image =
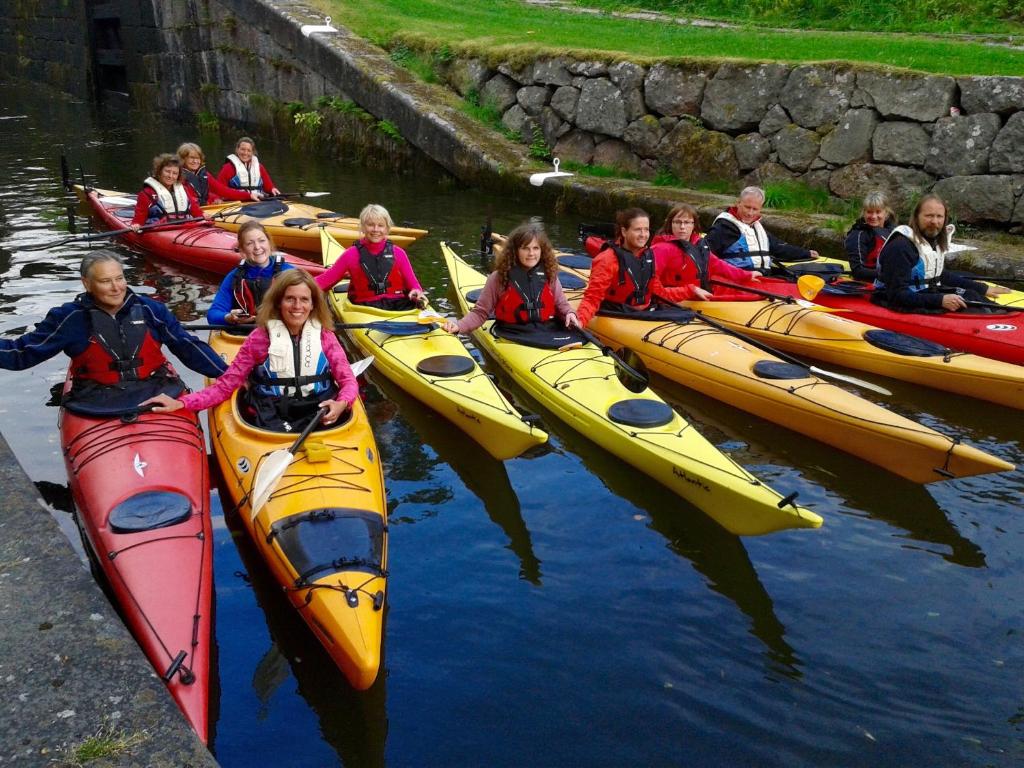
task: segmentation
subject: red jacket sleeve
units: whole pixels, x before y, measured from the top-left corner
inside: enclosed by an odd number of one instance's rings
[[[215,197],[223,200],[244,201],[251,201],[251,196],[249,192],[232,188],[228,186],[217,177],[210,174],[207,177],[210,196],[209,197],[209,202],[216,202]]]
[[[226,186],[228,186],[229,181],[234,177],[235,173],[233,164],[226,161],[217,175],[217,180]]]
[[[266,167],[261,162],[260,167],[260,173],[265,193],[270,194],[274,188],[274,184]]]
[[[146,185],[137,195],[137,200],[132,219],[131,224],[144,225],[148,218],[149,209],[156,199],[155,193]]]
[[[585,327],[597,312],[618,270],[618,262],[614,252],[606,248],[595,256],[591,268],[589,282],[582,299],[577,309],[577,317],[581,325]]]
[[[204,215],[203,211],[199,203],[198,196],[191,184],[185,183],[184,188],[189,201],[189,211],[191,216],[197,218],[202,218]]]

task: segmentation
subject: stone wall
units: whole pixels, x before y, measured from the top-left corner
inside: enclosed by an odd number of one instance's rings
[[[933,189],[950,201],[960,220],[1024,224],[1024,77],[951,77],[854,68],[848,65],[802,65],[693,62],[685,64],[584,61],[568,58],[540,58],[525,65],[489,64],[479,59],[457,60],[445,65],[445,81],[462,96],[499,109],[503,126],[528,145],[542,141],[560,159],[612,167],[649,179],[666,170],[686,182],[741,179],[750,183],[792,178],[827,189],[840,198],[856,199],[874,188],[887,191],[898,207],[922,191]]]
[[[8,0],[0,11],[0,79],[23,79],[50,84],[60,90],[81,98],[88,98],[92,91],[91,60],[84,2],[63,2],[59,0]]]

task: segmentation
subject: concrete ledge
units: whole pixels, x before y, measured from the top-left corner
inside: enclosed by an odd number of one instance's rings
[[[74,750],[95,735],[105,732],[122,733],[131,743],[121,754],[89,763],[99,766],[166,766],[170,768],[217,766],[215,760],[196,736],[121,621],[72,548],[4,439],[0,437],[0,636],[0,699],[3,713],[0,717],[0,763],[35,766],[68,764]]]

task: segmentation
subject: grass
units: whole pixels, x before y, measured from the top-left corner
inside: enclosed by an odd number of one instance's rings
[[[147,740],[148,734],[144,732],[129,734],[122,730],[115,730],[110,726],[102,726],[97,732],[81,743],[69,749],[66,765],[75,766],[84,766],[93,761],[120,756]]]
[[[653,59],[679,59],[682,51],[690,58],[761,60],[792,62],[823,61],[846,61],[957,75],[1018,75],[1024,71],[1024,50],[923,36],[896,36],[863,32],[779,32],[749,27],[740,29],[708,29],[645,21],[595,17],[528,5],[518,0],[461,0],[456,9],[449,0],[313,0],[321,9],[365,38],[393,50],[420,51],[434,57],[477,55],[495,61],[525,62],[543,53],[560,54],[573,51],[585,58],[601,50],[611,56],[644,62]],[[796,6],[803,0],[793,0],[788,7]]]
[[[583,164],[573,161],[566,160],[562,162],[560,168],[581,175],[602,178],[638,179],[637,175],[618,168],[600,165],[595,165]]]
[[[810,29],[963,34],[992,34],[1002,36],[1024,33],[1024,12],[1019,0],[850,0],[626,0],[571,0],[573,5],[622,12],[649,10],[685,18],[700,18],[763,26]]]

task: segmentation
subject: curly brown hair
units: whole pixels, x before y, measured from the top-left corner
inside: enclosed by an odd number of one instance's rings
[[[164,168],[168,166],[172,166],[179,169],[179,181],[180,175],[181,162],[177,155],[167,153],[163,153],[153,158],[152,165],[152,178],[160,180],[160,175]]]
[[[528,222],[517,227],[509,233],[505,242],[502,246],[496,249],[494,268],[500,274],[501,285],[507,286],[509,281],[508,275],[510,270],[516,263],[519,249],[529,245],[533,240],[537,241],[541,248],[541,262],[544,268],[546,278],[549,282],[557,278],[558,266],[554,249],[542,226],[536,223]]]

